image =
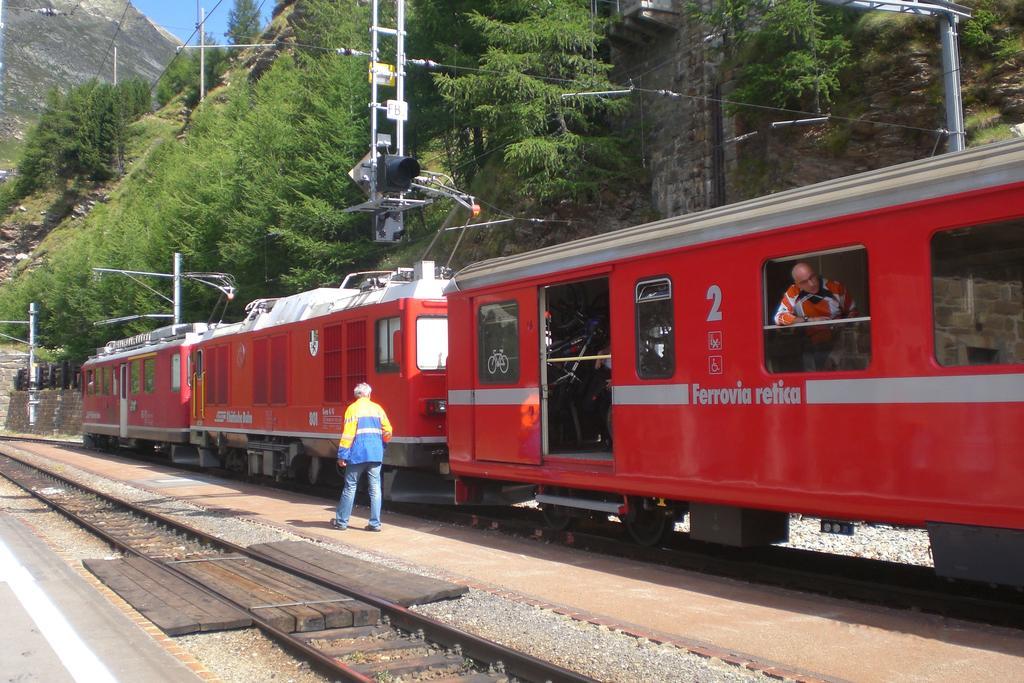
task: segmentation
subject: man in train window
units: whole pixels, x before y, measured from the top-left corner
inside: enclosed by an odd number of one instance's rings
[[[339,464],[345,466],[345,479],[342,494],[337,507],[335,518],[331,520],[332,527],[339,530],[347,529],[359,480],[364,471],[367,475],[370,503],[370,515],[365,529],[369,531],[380,531],[381,497],[380,475],[385,445],[392,437],[392,426],[383,408],[370,400],[372,388],[365,382],[357,385],[354,390],[356,400],[346,408],[343,431],[340,441],[337,457]]]
[[[808,326],[806,331],[809,344],[808,352],[804,354],[804,369],[809,371],[826,369],[834,338],[831,326],[819,324],[836,319],[857,317],[856,303],[843,285],[820,275],[806,262],[798,262],[791,271],[793,282],[783,295],[774,317],[775,324],[783,326],[806,323],[820,323]]]

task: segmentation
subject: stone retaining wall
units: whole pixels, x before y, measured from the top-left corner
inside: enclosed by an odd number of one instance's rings
[[[29,425],[28,404],[28,391],[13,391],[8,395],[9,405],[3,423],[6,431],[26,434],[49,435],[61,434],[76,435],[81,433],[81,393],[77,390],[46,389],[37,392],[39,402],[36,411],[36,423],[34,427]]]

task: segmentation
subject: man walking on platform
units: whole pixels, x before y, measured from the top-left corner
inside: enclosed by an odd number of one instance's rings
[[[345,467],[345,481],[334,519],[331,520],[332,527],[339,530],[347,529],[358,483],[364,471],[367,475],[370,501],[370,514],[366,530],[380,532],[381,496],[380,474],[385,445],[391,439],[392,427],[383,408],[369,399],[373,389],[366,383],[359,383],[354,390],[355,400],[346,410],[343,430],[337,455],[339,464]]]

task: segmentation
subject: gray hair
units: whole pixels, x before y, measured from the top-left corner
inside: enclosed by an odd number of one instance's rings
[[[356,385],[354,389],[354,393],[355,397],[368,397],[371,395],[372,389],[368,383],[363,382]]]

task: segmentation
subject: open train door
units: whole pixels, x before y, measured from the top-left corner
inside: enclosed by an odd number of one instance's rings
[[[541,438],[539,360],[536,350],[539,336],[537,290],[532,287],[511,292],[484,295],[473,300],[476,356],[473,399],[474,430],[473,435],[475,457],[479,460],[539,465],[541,458]]]
[[[129,363],[121,363],[119,366],[118,382],[119,410],[119,436],[126,439],[128,435],[128,414],[129,410],[128,399]]]
[[[545,456],[582,457],[592,460],[611,459],[611,365],[609,283],[607,276],[546,286],[540,289],[540,308],[544,323],[539,348],[541,379],[541,403],[543,419],[543,452]]]

